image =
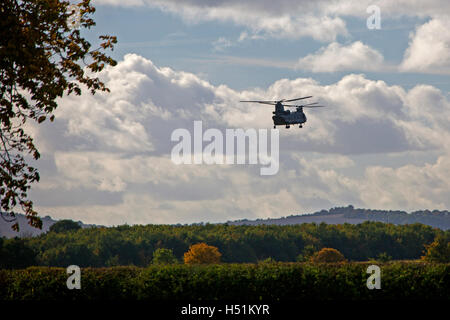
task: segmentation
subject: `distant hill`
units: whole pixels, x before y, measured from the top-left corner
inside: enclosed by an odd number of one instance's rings
[[[21,214],[16,215],[17,220],[13,222],[8,222],[0,217],[0,237],[12,238],[17,236],[18,237],[26,237],[37,236],[48,231],[51,225],[59,221],[53,219],[49,216],[41,217],[42,223],[42,230],[30,226],[27,222],[25,215]],[[19,233],[11,229],[11,225],[16,222],[18,222],[20,227]],[[85,224],[80,221],[78,221],[82,228],[92,227],[95,225],[89,225]]]
[[[312,223],[341,224],[345,223],[354,224],[359,224],[365,221],[376,221],[400,225],[407,224],[419,223],[445,230],[450,229],[450,211],[440,211],[436,210],[432,211],[427,210],[408,213],[404,211],[370,210],[371,209],[357,209],[351,206],[333,208],[329,210],[324,210],[310,214],[293,215],[286,217],[271,219],[266,219],[229,221],[228,224],[237,225],[259,225],[263,224],[276,225],[286,225],[308,223]]]
[[[450,211],[431,211],[427,210],[408,213],[404,211],[370,210],[371,209],[357,209],[351,206],[333,208],[329,210],[323,210],[310,214],[306,214],[292,215],[287,217],[267,219],[227,221],[231,225],[259,225],[263,224],[274,225],[287,225],[307,223],[311,223],[342,224],[346,223],[353,224],[359,224],[365,221],[377,221],[399,225],[419,223],[444,230],[450,229]],[[43,223],[42,230],[37,229],[29,226],[24,215],[18,213],[17,217],[20,227],[20,232],[16,232],[11,229],[11,223],[6,222],[0,218],[0,237],[12,238],[16,236],[21,237],[26,237],[35,236],[47,232],[52,225],[58,221],[53,219],[49,216],[41,218]],[[97,225],[89,225],[78,221],[82,228],[95,227]]]

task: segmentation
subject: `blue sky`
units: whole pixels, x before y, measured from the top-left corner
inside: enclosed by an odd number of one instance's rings
[[[59,102],[55,123],[31,128],[43,158],[36,164],[41,173],[41,181],[33,189],[31,196],[40,214],[106,225],[145,223],[167,223],[218,222],[246,218],[250,219],[285,216],[352,204],[357,207],[406,210],[433,209],[448,209],[450,205],[450,33],[450,2],[442,0],[418,1],[401,0],[353,1],[255,0],[185,0],[97,0],[94,18],[98,26],[82,33],[94,44],[100,34],[117,35],[118,43],[112,55],[118,62],[117,67],[105,69],[100,75],[112,93],[63,97]],[[272,128],[271,109],[249,104],[243,105],[239,100],[292,98],[311,95],[329,108],[307,112],[308,120],[304,128],[280,129],[280,169],[277,175],[266,177],[259,176],[259,167],[232,165],[174,165],[170,158],[172,131],[178,128],[192,129],[194,120],[202,120],[208,128]],[[373,3],[381,9],[381,30],[371,30],[366,27],[367,7]]]

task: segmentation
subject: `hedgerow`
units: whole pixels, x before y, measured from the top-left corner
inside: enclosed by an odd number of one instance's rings
[[[368,290],[366,283],[369,274],[365,273],[370,263],[346,263],[324,264],[300,263],[223,264],[211,265],[153,265],[146,268],[130,267],[90,268],[81,268],[81,290],[69,290],[66,285],[67,276],[65,268],[43,267],[33,267],[17,270],[0,270],[0,300],[162,300],[228,300],[232,299],[273,301],[280,300],[387,300],[410,299],[450,299],[450,264],[436,264],[420,262],[397,262],[381,264],[381,289]]]

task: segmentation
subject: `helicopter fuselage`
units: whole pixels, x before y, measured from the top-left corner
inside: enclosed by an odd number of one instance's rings
[[[272,118],[274,123],[274,128],[278,125],[284,125],[288,128],[290,125],[299,124],[300,126],[307,121],[307,119],[302,107],[296,107],[296,111],[292,112],[289,110],[285,110],[283,105],[280,102],[276,104],[274,114]]]

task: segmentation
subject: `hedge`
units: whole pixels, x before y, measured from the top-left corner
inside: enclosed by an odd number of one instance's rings
[[[396,262],[394,263],[377,264],[381,267],[381,290],[369,290],[365,284],[369,275],[365,272],[370,263],[349,263],[327,264],[294,263],[198,265],[194,266],[183,265],[151,266],[147,268],[129,267],[94,268],[81,268],[81,290],[69,290],[66,286],[67,275],[65,268],[41,267],[33,267],[17,270],[0,270],[0,300],[100,300],[231,300],[268,300],[272,301],[297,300],[353,300],[450,299],[450,264],[433,264],[421,262]]]

